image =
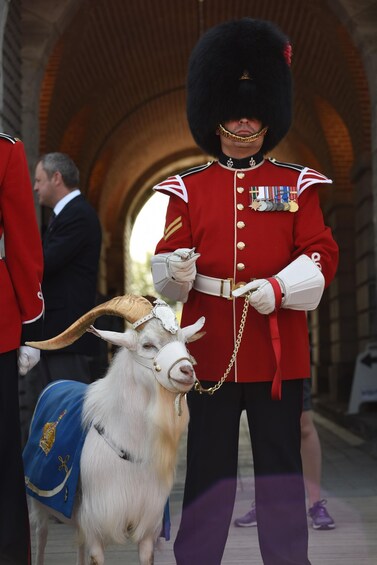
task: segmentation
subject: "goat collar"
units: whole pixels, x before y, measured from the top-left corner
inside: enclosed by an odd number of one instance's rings
[[[109,446],[120,458],[133,463],[141,463],[141,460],[137,460],[131,456],[131,455],[128,451],[118,447],[113,442],[107,435],[103,427],[97,424],[94,424],[94,428],[98,433],[105,441]]]
[[[143,317],[138,320],[133,324],[133,328],[135,329],[147,321],[153,318],[158,319],[161,323],[164,329],[173,334],[176,334],[179,328],[179,325],[174,313],[167,303],[160,299],[156,299],[154,302],[154,306],[149,314]]]

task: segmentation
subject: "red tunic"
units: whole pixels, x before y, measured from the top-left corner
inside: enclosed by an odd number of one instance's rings
[[[327,286],[335,275],[338,258],[338,249],[329,228],[325,226],[318,196],[319,183],[331,183],[329,179],[307,168],[268,160],[253,168],[238,170],[228,168],[216,162],[195,169],[157,185],[155,189],[171,195],[166,218],[165,235],[157,245],[156,253],[166,253],[182,247],[195,248],[201,255],[197,262],[197,270],[200,274],[223,279],[233,278],[235,283],[273,276],[302,254],[307,254],[321,269]],[[205,337],[189,345],[190,351],[197,361],[196,372],[199,380],[219,381],[224,373],[232,356],[245,298],[231,300],[207,295],[192,289],[182,311],[182,326],[193,323],[202,315],[206,317]],[[272,380],[275,370],[275,359],[271,343],[268,319],[250,306],[242,341],[235,364],[226,381],[248,382]],[[305,312],[281,308],[278,313],[282,352],[281,367],[283,380],[310,377],[310,364],[308,334]],[[295,212],[281,211],[259,212],[250,207],[249,187],[267,187],[297,187],[299,209]]]
[[[35,211],[32,188],[23,145],[20,141],[0,133],[0,239],[4,234],[5,250],[5,258],[0,259],[0,353],[16,349],[27,339],[39,338],[43,312],[43,299],[41,291],[41,284],[43,272],[43,258],[41,242]]]

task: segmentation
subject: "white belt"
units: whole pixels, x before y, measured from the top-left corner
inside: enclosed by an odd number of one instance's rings
[[[194,289],[200,292],[214,296],[219,297],[225,298],[229,300],[233,300],[232,291],[246,284],[246,282],[239,282],[235,284],[233,278],[224,279],[220,279],[199,274],[197,274],[193,286]]]

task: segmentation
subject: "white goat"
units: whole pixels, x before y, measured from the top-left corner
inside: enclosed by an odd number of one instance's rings
[[[76,526],[78,533],[78,564],[104,565],[104,547],[110,543],[124,544],[128,538],[138,544],[139,560],[142,565],[152,565],[155,545],[161,530],[163,512],[173,484],[177,451],[180,438],[188,423],[188,412],[185,394],[193,387],[195,375],[191,360],[184,343],[200,337],[195,335],[203,326],[204,318],[199,319],[194,325],[180,329],[170,308],[161,301],[156,301],[154,307],[143,298],[126,295],[94,309],[60,336],[46,342],[31,342],[34,347],[54,349],[71,343],[87,329],[102,338],[121,347],[114,359],[105,377],[87,386],[82,411],[82,421],[86,431],[80,462],[80,479],[70,522]],[[36,522],[37,546],[36,565],[43,565],[49,514],[57,515],[66,522],[66,518],[49,507],[49,498],[35,495],[43,491],[32,484],[31,478],[27,476],[26,480],[32,508],[32,521]],[[120,313],[113,303],[121,298],[126,305],[122,315],[135,326],[123,333],[96,330],[90,325],[95,318],[106,313]],[[138,306],[130,315],[129,302]],[[57,442],[59,426],[55,426]]]

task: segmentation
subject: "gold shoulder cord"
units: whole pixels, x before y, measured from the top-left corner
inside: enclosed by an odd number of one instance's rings
[[[203,388],[197,379],[194,385],[194,390],[200,393],[200,394],[205,393],[212,395],[220,388],[225,381],[228,375],[234,364],[241,342],[246,321],[248,311],[249,303],[248,297],[250,293],[245,294],[245,300],[238,333],[233,353],[228,366],[223,376],[216,385],[207,389]]]

